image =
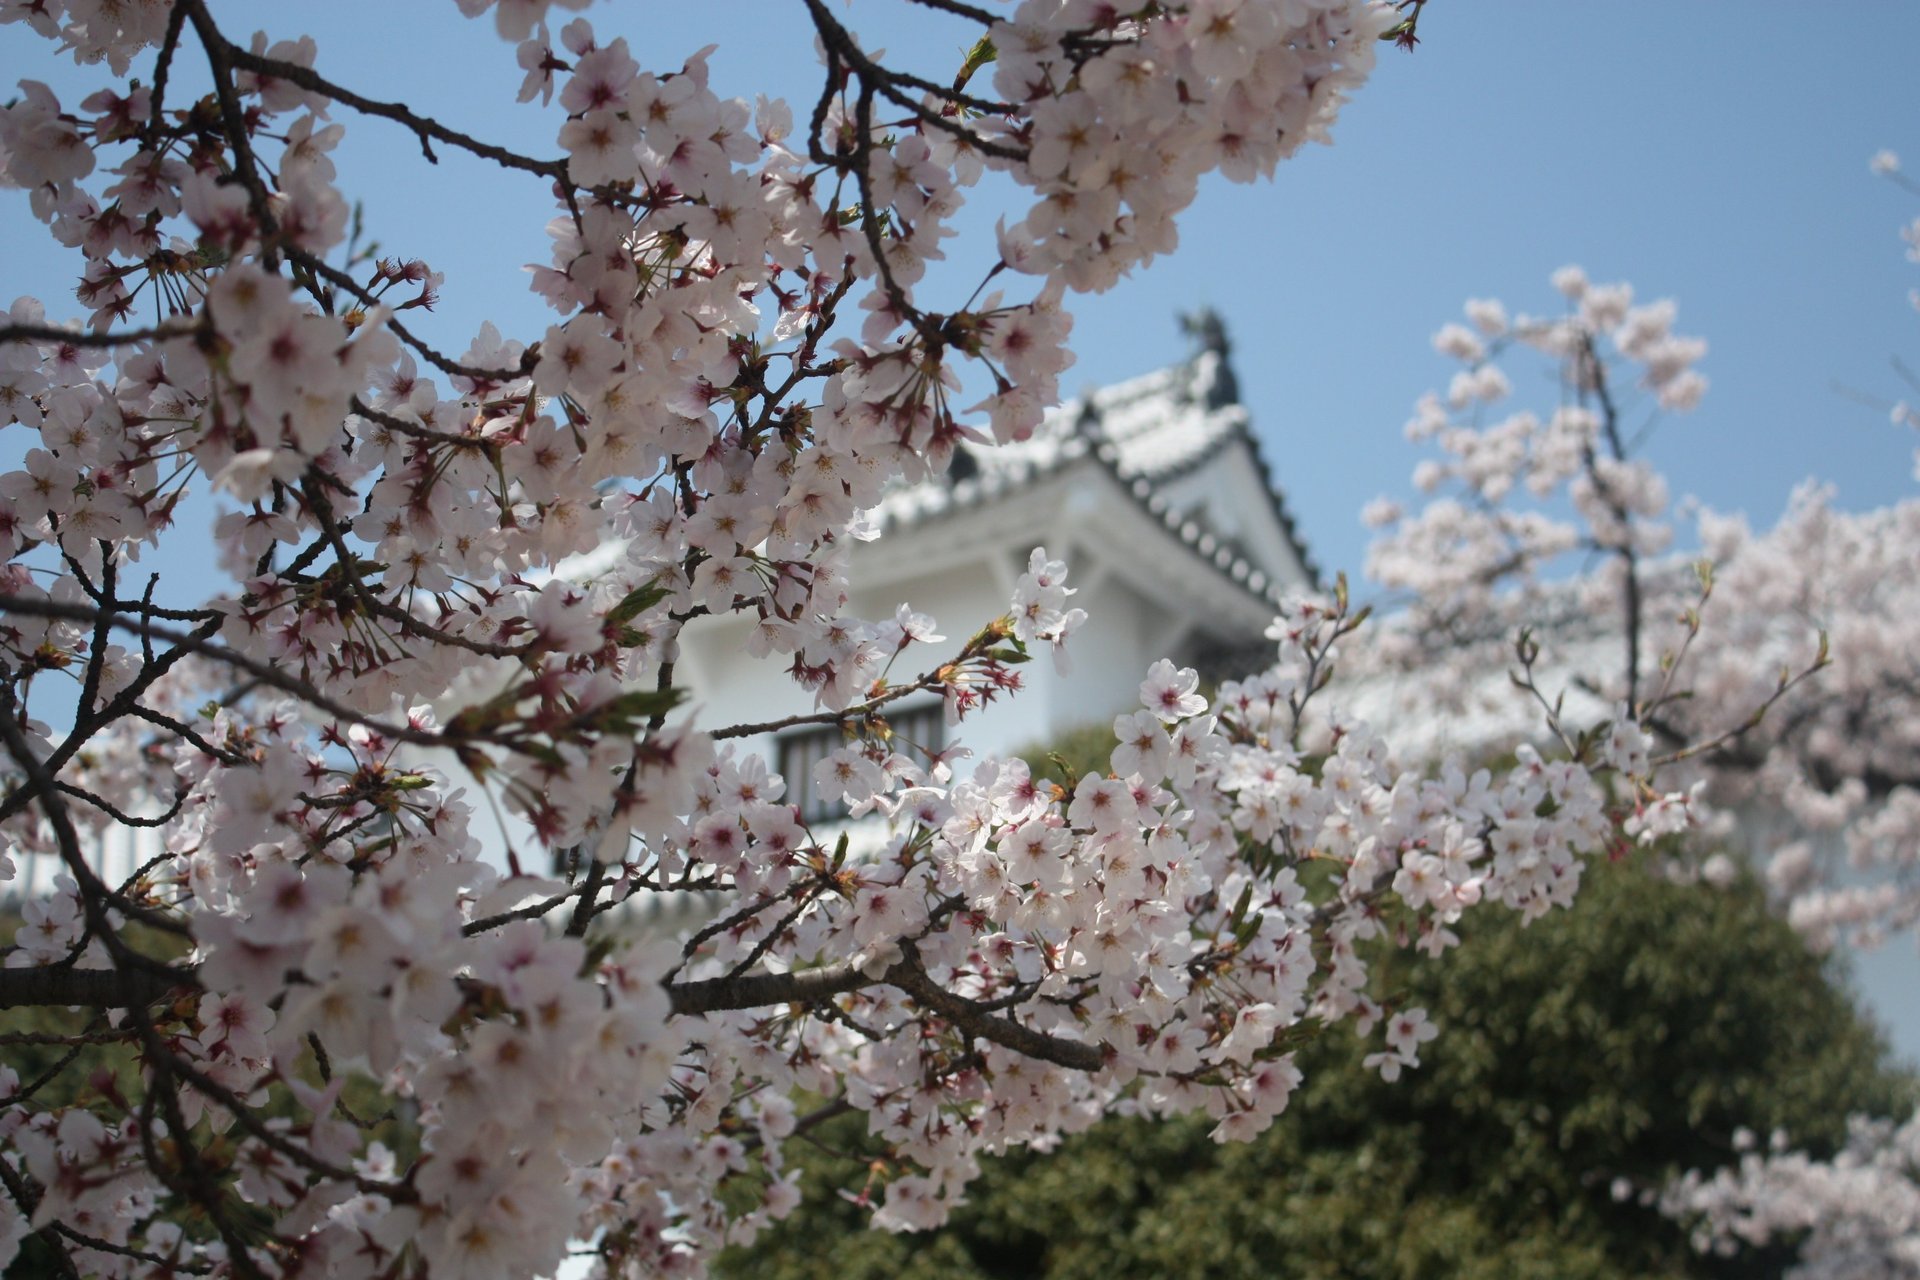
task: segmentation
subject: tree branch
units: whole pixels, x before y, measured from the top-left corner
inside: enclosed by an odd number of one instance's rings
[[[139,329],[92,332],[38,324],[11,324],[0,327],[0,344],[29,342],[86,347],[111,347],[147,341],[163,341],[177,338],[192,337],[205,332],[204,326],[197,322],[190,325],[167,323]]]
[[[116,628],[175,645],[182,650],[243,670],[260,682],[298,697],[312,707],[346,723],[359,724],[392,739],[426,746],[443,746],[466,740],[462,735],[395,725],[375,718],[326,696],[310,682],[287,674],[277,666],[198,637],[145,623],[136,623],[117,614],[111,619]],[[87,622],[100,612],[92,607],[44,598],[0,594],[0,615],[9,612]]]
[[[674,1015],[689,1016],[792,1004],[814,1005],[846,993],[878,985],[893,985],[962,1031],[1027,1056],[1075,1070],[1097,1072],[1105,1066],[1105,1050],[1099,1045],[1055,1036],[1015,1022],[979,1002],[955,994],[934,981],[923,966],[914,943],[902,943],[903,957],[875,978],[862,966],[847,962],[784,973],[761,973],[672,983],[667,986]],[[187,968],[156,975],[143,972],[31,968],[0,970],[0,1009],[33,1005],[81,1005],[94,1008],[115,1008],[149,1004],[173,991],[199,989],[197,969]]]
[[[200,989],[196,970],[187,969],[169,972],[137,969],[97,969],[26,967],[0,970],[0,1009],[71,1006],[95,1009],[110,1009],[147,1006],[179,993],[189,993]]]

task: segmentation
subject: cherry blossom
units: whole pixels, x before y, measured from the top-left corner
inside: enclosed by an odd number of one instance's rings
[[[1630,407],[1669,412],[1691,407],[1705,383],[1693,369],[1706,344],[1675,334],[1672,302],[1635,305],[1631,286],[1597,284],[1572,267],[1553,278],[1566,310],[1554,319],[1515,314],[1487,299],[1468,304],[1469,325],[1445,325],[1434,346],[1464,365],[1465,391],[1422,398],[1407,433],[1438,445],[1443,459],[1423,465],[1415,480],[1438,496],[1412,515],[1382,505],[1370,571],[1412,604],[1386,643],[1358,656],[1375,674],[1361,704],[1384,718],[1473,725],[1464,736],[1488,746],[1533,734],[1543,712],[1560,742],[1598,733],[1602,759],[1626,777],[1668,769],[1672,784],[1635,799],[1622,832],[1642,842],[1701,828],[1758,840],[1768,877],[1811,943],[1875,942],[1920,920],[1914,873],[1913,787],[1920,779],[1913,729],[1911,630],[1916,582],[1911,550],[1920,504],[1855,514],[1834,510],[1831,492],[1809,481],[1775,529],[1756,533],[1745,520],[1690,504],[1700,559],[1673,556],[1670,491],[1634,452],[1620,426]],[[1561,400],[1548,414],[1503,404],[1507,391],[1481,396],[1487,369],[1532,348],[1557,371]],[[1569,578],[1565,567],[1573,552],[1602,557],[1599,571]]]
[[[1699,1249],[1731,1255],[1743,1246],[1763,1246],[1783,1238],[1799,1238],[1799,1261],[1787,1273],[1801,1280],[1845,1280],[1920,1276],[1920,1185],[1913,1176],[1920,1165],[1920,1117],[1899,1123],[1856,1117],[1842,1150],[1828,1160],[1790,1149],[1789,1134],[1776,1133],[1768,1151],[1755,1150],[1749,1133],[1738,1164],[1706,1176],[1695,1170],[1660,1193],[1657,1203],[1666,1214],[1692,1222]]]
[[[1042,646],[1062,664],[1087,615],[1066,561],[1036,547],[998,617],[935,620],[901,600],[875,620],[851,612],[847,565],[887,487],[941,476],[960,445],[1025,440],[1059,395],[1075,295],[1107,288],[1166,249],[1206,173],[1249,181],[1328,132],[1386,36],[1411,42],[1393,7],[1354,0],[1197,0],[1125,13],[1084,0],[1026,0],[1003,15],[942,4],[981,37],[958,69],[893,67],[811,0],[823,92],[802,105],[722,97],[703,52],[664,62],[650,43],[598,32],[582,0],[458,0],[512,46],[509,92],[547,112],[551,146],[522,155],[358,88],[313,39],[225,33],[204,0],[0,6],[107,84],[75,105],[32,79],[0,114],[0,165],[76,268],[79,326],[24,298],[0,322],[0,410],[22,443],[0,480],[1,860],[50,859],[69,877],[31,909],[0,974],[9,1002],[88,1007],[139,1068],[76,1104],[52,1104],[0,1070],[0,1262],[31,1232],[83,1274],[530,1276],[580,1249],[600,1276],[691,1275],[795,1206],[784,1141],[832,1114],[864,1117],[872,1176],[845,1192],[889,1229],[942,1222],[988,1155],[1054,1141],[1110,1111],[1209,1116],[1223,1141],[1261,1132],[1300,1083],[1296,1044],[1348,1021],[1392,1076],[1437,1032],[1371,980],[1383,947],[1445,954],[1469,909],[1541,914],[1573,903],[1587,856],[1703,821],[1694,762],[1740,736],[1680,725],[1649,661],[1601,677],[1605,728],[1548,709],[1501,770],[1391,742],[1335,674],[1416,644],[1353,607],[1343,583],[1280,608],[1269,668],[1204,694],[1197,671],[1155,662],[1100,774],[1056,776],[912,742],[888,720],[908,697],[941,700],[961,742],[980,707],[1017,697]],[[1378,564],[1463,617],[1490,602],[1501,558],[1593,545],[1634,581],[1663,546],[1664,482],[1610,441],[1599,352],[1608,343],[1651,399],[1679,410],[1705,387],[1670,309],[1566,272],[1567,317],[1536,322],[1481,301],[1439,344],[1467,365],[1418,420],[1449,454],[1429,478],[1475,498],[1414,518]],[[478,318],[457,355],[415,331],[443,282],[428,259],[358,254],[332,154],[370,114],[552,194],[546,256],[530,277],[551,321],[519,335]],[[777,722],[841,735],[809,779],[782,778],[686,694],[687,624],[715,614],[744,620],[747,652],[789,675],[808,710]],[[1516,341],[1567,363],[1570,401],[1549,418],[1456,427],[1512,393],[1491,360]],[[209,503],[218,581],[209,599],[143,573],[141,556]],[[156,854],[121,884],[104,881],[88,849],[130,828],[154,832]],[[1741,716],[1784,699],[1706,657],[1693,681]],[[1516,490],[1565,493],[1579,522],[1485,514]],[[955,217],[968,199],[1005,201],[994,245],[962,250]],[[187,50],[207,61],[212,91],[191,102],[166,73]],[[925,266],[950,255],[974,273],[967,294],[933,296]],[[1847,808],[1850,792],[1813,776],[1790,804]],[[806,786],[860,822],[830,825],[788,802]],[[1732,616],[1729,646],[1794,644]],[[1858,828],[1867,851],[1903,839],[1893,818]],[[1754,540],[1723,524],[1731,582]],[[1823,722],[1826,759],[1858,762]],[[1865,640],[1850,695],[1872,682]]]

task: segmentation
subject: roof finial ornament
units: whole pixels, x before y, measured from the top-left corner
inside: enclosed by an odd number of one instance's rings
[[[1106,432],[1097,396],[1090,391],[1082,400],[1078,412],[1073,419],[1073,428],[1079,435],[1096,442],[1105,438]]]
[[[1204,306],[1195,312],[1179,314],[1179,323],[1183,333],[1194,340],[1198,348],[1194,357],[1209,353],[1216,356],[1210,382],[1203,388],[1198,388],[1208,409],[1217,409],[1240,403],[1237,380],[1230,364],[1231,345],[1224,321],[1214,309]]]
[[[1197,311],[1179,314],[1179,323],[1183,333],[1196,340],[1200,350],[1214,353],[1224,357],[1230,354],[1231,345],[1227,335],[1225,323],[1217,312],[1209,306],[1204,306]]]

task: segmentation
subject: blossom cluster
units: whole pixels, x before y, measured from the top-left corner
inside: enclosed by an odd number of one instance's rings
[[[553,155],[512,153],[330,78],[312,39],[231,41],[202,0],[125,4],[49,0],[0,12],[120,78],[71,108],[34,80],[0,111],[0,172],[77,262],[84,327],[22,299],[0,326],[0,410],[21,446],[0,476],[0,860],[56,859],[70,879],[31,912],[1,974],[9,1000],[95,1010],[86,1032],[139,1064],[65,1096],[0,1072],[0,1262],[30,1233],[84,1275],[528,1276],[584,1249],[601,1275],[691,1274],[795,1205],[785,1140],[844,1111],[865,1116],[874,1174],[854,1195],[889,1228],[937,1224],[989,1154],[1053,1140],[1114,1110],[1210,1115],[1222,1140],[1259,1133],[1289,1100],[1299,1042],[1342,1020],[1380,1041],[1370,1061],[1389,1078],[1416,1066],[1434,1025],[1370,986],[1369,957],[1393,945],[1445,953],[1463,912],[1496,906],[1533,916],[1572,901],[1583,862],[1630,816],[1652,831],[1692,822],[1690,793],[1665,787],[1632,690],[1607,731],[1485,768],[1399,757],[1358,715],[1308,712],[1365,619],[1336,594],[1290,602],[1273,628],[1274,667],[1203,697],[1194,671],[1153,665],[1103,772],[1080,777],[987,759],[966,775],[888,725],[900,698],[937,693],[954,724],[1020,688],[1022,663],[1085,624],[1064,563],[1037,549],[1007,604],[925,672],[895,667],[941,625],[905,604],[882,620],[850,615],[846,565],[886,487],[939,475],[960,445],[1029,435],[1069,361],[1067,295],[1104,286],[1166,247],[1202,173],[1252,177],[1321,135],[1366,72],[1392,11],[1355,0],[1195,0],[1124,13],[1084,0],[1027,0],[1008,19],[952,5],[983,37],[951,85],[881,64],[826,5],[811,3],[825,83],[802,131],[787,104],[721,97],[703,54],[661,70],[551,0],[459,0],[516,46],[522,96],[556,114]],[[553,188],[550,256],[532,274],[552,324],[517,338],[483,322],[456,356],[413,331],[442,281],[430,262],[360,251],[334,161],[349,113],[371,114]],[[865,851],[784,801],[795,785],[737,746],[768,726],[711,724],[674,674],[692,620],[720,614],[748,623],[747,652],[788,672],[814,708],[780,723],[838,727],[845,739],[808,781],[885,832]],[[1511,332],[1588,362],[1604,334],[1670,404],[1696,396],[1698,346],[1669,333],[1670,314],[1569,279],[1575,319]],[[1592,461],[1603,418],[1542,432],[1540,474],[1565,481],[1614,554],[1649,551],[1634,521],[1662,504],[1632,463]],[[977,295],[937,312],[917,292],[965,197],[992,168],[1035,198],[984,259]],[[137,571],[139,560],[205,500],[215,504],[216,593]],[[158,853],[119,885],[94,869],[88,842],[119,827],[154,830]],[[197,46],[214,84],[197,102],[168,101],[170,59]],[[698,902],[684,937],[623,925],[676,901]],[[1030,297],[985,291],[1006,270],[1032,275]],[[1495,391],[1476,355],[1473,368],[1463,405]],[[991,59],[995,100],[966,88]],[[1455,451],[1478,475],[1492,442]]]
[[[1831,650],[1817,695],[1789,700],[1783,726],[1735,761],[1751,774],[1720,779],[1737,802],[1774,820],[1761,827],[1769,839],[1766,878],[1810,942],[1821,949],[1842,941],[1869,946],[1920,921],[1920,746],[1915,737],[1915,620],[1920,603],[1913,539],[1920,534],[1920,501],[1908,499],[1881,511],[1854,514],[1834,509],[1832,490],[1810,483],[1799,488],[1777,528],[1756,536],[1743,520],[1704,514],[1700,526],[1709,553],[1727,563],[1715,580],[1736,606],[1713,617],[1715,641],[1699,674],[1708,699],[1749,696],[1766,676],[1752,655],[1778,656],[1784,617],[1818,619]],[[1776,1131],[1764,1152],[1748,1130],[1735,1134],[1738,1163],[1715,1171],[1691,1170],[1649,1196],[1669,1216],[1691,1225],[1696,1248],[1723,1256],[1790,1243],[1799,1256],[1787,1274],[1809,1280],[1920,1276],[1920,1114],[1904,1119],[1855,1115],[1842,1148],[1830,1154],[1794,1149],[1790,1134]],[[1873,155],[1869,170],[1914,192],[1893,151]],[[1920,426],[1904,400],[1890,414],[1894,427]],[[1901,230],[1910,247],[1916,230]]]
[[[1693,1170],[1660,1195],[1661,1211],[1693,1224],[1695,1244],[1704,1252],[1727,1254],[1788,1239],[1798,1243],[1799,1261],[1786,1273],[1798,1280],[1893,1280],[1920,1275],[1920,1146],[1920,1116],[1901,1123],[1855,1117],[1842,1150],[1826,1160],[1790,1148],[1788,1134],[1774,1133],[1769,1150],[1758,1150],[1750,1132],[1736,1135],[1743,1153],[1737,1164],[1709,1175]]]
[[[1446,392],[1423,396],[1405,430],[1410,440],[1434,442],[1444,457],[1422,463],[1413,480],[1426,493],[1452,489],[1409,517],[1391,503],[1376,503],[1368,513],[1373,524],[1392,527],[1369,554],[1368,575],[1389,588],[1417,593],[1424,607],[1462,616],[1487,614],[1496,594],[1517,582],[1533,580],[1566,553],[1584,551],[1639,556],[1656,554],[1667,547],[1671,531],[1663,521],[1670,497],[1663,477],[1626,447],[1619,397],[1632,389],[1649,395],[1660,410],[1685,411],[1699,402],[1707,381],[1693,366],[1706,354],[1706,342],[1672,332],[1677,308],[1667,299],[1635,307],[1630,284],[1594,284],[1578,266],[1558,270],[1552,281],[1567,305],[1558,317],[1512,316],[1497,299],[1473,299],[1466,305],[1467,324],[1449,323],[1433,336],[1435,351],[1460,363]],[[1557,366],[1561,396],[1550,414],[1506,406],[1514,385],[1498,361],[1515,350],[1540,352]],[[1564,516],[1554,509],[1562,501],[1572,510]]]
[[[123,6],[53,1],[3,14],[122,78],[72,108],[35,80],[0,112],[0,164],[80,270],[84,328],[21,299],[0,332],[0,405],[29,442],[0,481],[0,730],[11,766],[3,822],[10,857],[57,858],[69,879],[29,912],[7,964],[39,999],[100,1007],[141,1068],[76,1102],[7,1077],[5,1248],[30,1231],[86,1275],[213,1267],[238,1275],[532,1275],[582,1241],[606,1274],[685,1274],[794,1204],[781,1150],[808,1095],[866,1114],[886,1170],[877,1221],[925,1226],[959,1197],[979,1155],[1083,1125],[1112,1105],[1214,1112],[1227,1136],[1264,1126],[1297,1080],[1285,1046],[1308,1012],[1390,1022],[1390,1062],[1415,1062],[1424,1020],[1371,1001],[1359,952],[1392,893],[1427,937],[1480,894],[1522,898],[1569,878],[1598,811],[1572,771],[1512,782],[1501,814],[1569,794],[1517,866],[1488,851],[1496,791],[1427,789],[1356,724],[1326,763],[1207,712],[1191,674],[1156,667],[1107,777],[1052,781],[991,761],[966,778],[887,729],[887,707],[909,691],[937,691],[955,722],[1017,689],[1029,645],[1063,647],[1081,622],[1063,564],[1038,551],[1009,608],[927,673],[894,670],[938,625],[906,606],[884,621],[847,615],[846,559],[886,486],[940,472],[960,441],[1023,438],[1058,394],[1071,291],[1102,287],[1167,245],[1202,172],[1260,173],[1324,130],[1370,66],[1383,12],[1356,0],[1162,6],[1132,17],[1086,3],[1033,3],[979,24],[999,100],[952,87],[880,64],[826,6],[812,6],[827,82],[802,136],[787,105],[721,97],[702,54],[657,71],[563,3],[461,1],[517,46],[523,98],[558,111],[552,156],[513,154],[331,79],[311,38],[229,40],[202,0]],[[335,163],[350,112],[374,114],[552,185],[551,254],[532,279],[554,322],[521,338],[485,324],[453,355],[413,331],[442,282],[429,261],[361,253]],[[750,619],[749,653],[782,666],[848,740],[811,782],[892,825],[885,850],[855,858],[781,802],[788,785],[682,702],[674,671],[686,622],[723,613]],[[1035,197],[983,267],[1033,275],[1033,293],[931,312],[915,291],[986,169],[1004,170]],[[205,485],[216,495],[215,558],[231,585],[211,599],[133,571]],[[607,927],[617,908],[682,894],[713,904],[684,941]],[[85,851],[104,830],[156,827],[160,853],[123,884],[102,882]],[[197,45],[215,82],[201,101],[167,100],[172,59]],[[1389,883],[1444,816],[1440,864]],[[992,386],[975,410],[954,407],[970,366]],[[1285,792],[1288,816],[1241,831]]]
[[[1630,775],[1665,766],[1670,789],[1639,802],[1625,832],[1644,840],[1702,824],[1758,840],[1768,880],[1812,944],[1873,943],[1920,920],[1915,793],[1920,767],[1913,692],[1920,501],[1857,514],[1835,509],[1831,490],[1810,482],[1797,490],[1776,527],[1756,532],[1745,519],[1692,505],[1698,562],[1671,555],[1670,493],[1623,427],[1629,413],[1690,408],[1706,385],[1694,367],[1706,344],[1674,333],[1671,302],[1634,306],[1631,286],[1593,284],[1575,267],[1553,276],[1568,306],[1560,318],[1512,317],[1501,303],[1479,298],[1433,338],[1436,351],[1463,364],[1447,392],[1423,397],[1407,432],[1441,449],[1413,478],[1435,497],[1412,515],[1383,500],[1369,514],[1383,530],[1369,564],[1374,577],[1412,602],[1388,641],[1363,653],[1374,689],[1360,703],[1383,724],[1450,721],[1460,729],[1452,745],[1491,747],[1533,734],[1543,712],[1563,742],[1604,723],[1645,740],[1624,763]],[[1539,351],[1556,369],[1562,395],[1550,414],[1503,407],[1513,383],[1494,361],[1518,345]],[[1599,558],[1598,569],[1576,578],[1564,571],[1573,554]]]

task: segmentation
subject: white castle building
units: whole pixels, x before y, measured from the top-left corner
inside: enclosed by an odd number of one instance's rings
[[[1024,690],[968,716],[957,732],[975,755],[1012,753],[1137,707],[1138,687],[1151,663],[1164,656],[1221,677],[1269,666],[1272,644],[1263,637],[1282,596],[1312,587],[1316,573],[1263,459],[1228,360],[1228,345],[1218,317],[1205,313],[1184,322],[1198,349],[1187,361],[1080,397],[1049,414],[1028,442],[958,451],[947,475],[889,491],[878,513],[881,536],[852,549],[850,614],[885,619],[902,602],[937,619],[944,642],[912,645],[893,665],[898,677],[948,660],[978,627],[1003,614],[1034,547],[1068,563],[1074,604],[1090,616],[1070,642],[1071,673],[1061,675],[1043,652],[1021,670]],[[815,709],[778,663],[751,659],[744,650],[750,619],[723,617],[697,620],[683,632],[677,668],[707,724],[764,723]],[[837,726],[748,739],[786,777],[789,800],[809,809],[808,776],[812,763],[842,743]],[[946,745],[940,701],[931,693],[906,697],[887,713],[895,732],[926,747]]]

